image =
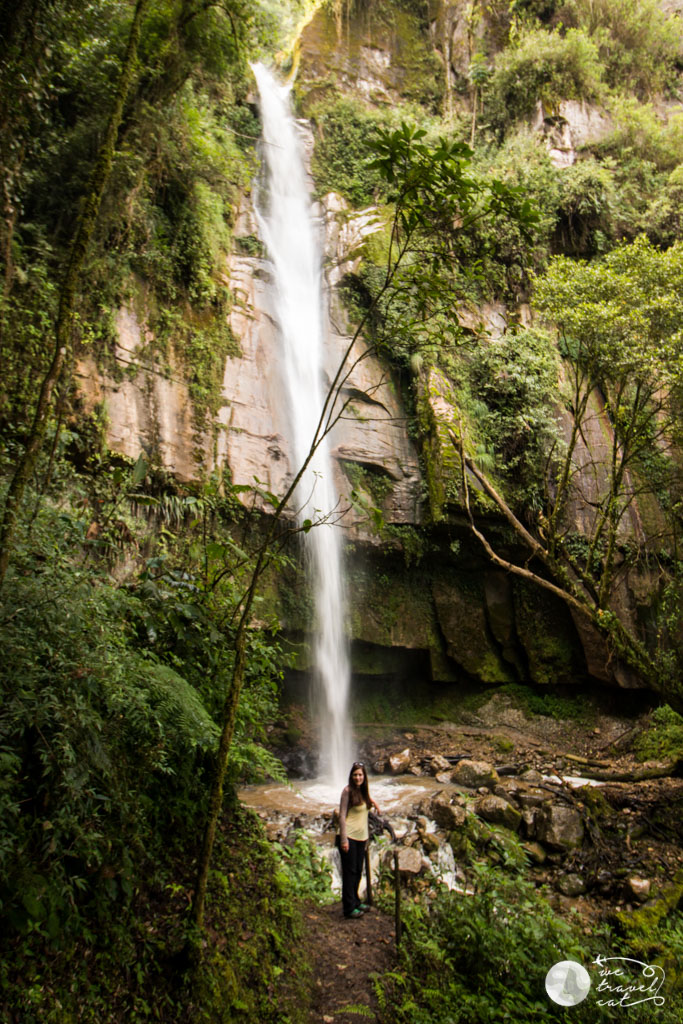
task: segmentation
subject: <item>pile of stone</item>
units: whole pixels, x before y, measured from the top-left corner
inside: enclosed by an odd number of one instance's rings
[[[561,786],[548,784],[538,771],[528,770],[515,777],[501,776],[489,762],[462,757],[450,758],[437,755],[414,759],[408,747],[374,767],[396,774],[432,775],[444,788],[420,804],[413,819],[416,824],[400,840],[399,869],[404,876],[416,876],[424,872],[436,858],[438,847],[450,839],[457,845],[457,833],[466,828],[472,816],[492,826],[506,829],[518,835],[532,864],[541,865],[547,862],[558,867],[569,853],[581,846],[584,838],[584,825],[581,811],[571,793]],[[559,875],[557,889],[566,896],[577,896],[586,890],[579,874],[568,872]],[[435,822],[436,831],[428,831],[427,820]]]

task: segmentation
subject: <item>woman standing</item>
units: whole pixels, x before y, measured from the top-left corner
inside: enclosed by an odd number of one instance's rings
[[[346,918],[356,918],[369,909],[368,905],[360,902],[358,890],[362,874],[366,845],[369,836],[368,825],[368,813],[372,806],[379,815],[379,808],[375,801],[370,797],[367,774],[363,762],[354,762],[350,772],[348,785],[342,790],[339,812],[339,845],[341,860],[343,913]]]

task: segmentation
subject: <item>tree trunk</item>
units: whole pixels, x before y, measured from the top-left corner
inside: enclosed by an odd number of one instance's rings
[[[248,617],[250,613],[258,579],[257,575],[253,580],[238,629],[234,668],[224,704],[222,718],[223,723],[219,745],[216,768],[210,794],[209,807],[198,869],[192,908],[192,921],[198,930],[203,928],[209,870],[215,841],[216,828],[223,804],[223,796],[225,779],[246,665],[246,648]]]
[[[44,439],[54,392],[61,375],[71,344],[73,312],[80,272],[96,222],[102,196],[110,175],[118,132],[134,72],[143,14],[149,0],[137,0],[114,102],[103,140],[93,167],[88,188],[79,216],[76,231],[70,247],[67,266],[61,288],[55,332],[54,352],[50,366],[42,382],[32,424],[25,450],[19,460],[8,490],[0,530],[0,587],[4,579],[9,564],[18,513],[26,485],[32,473]]]

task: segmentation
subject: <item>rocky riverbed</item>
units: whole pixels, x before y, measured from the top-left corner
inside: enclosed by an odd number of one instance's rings
[[[384,817],[395,833],[396,844],[376,846],[373,862],[388,861],[397,847],[401,874],[409,887],[429,888],[440,873],[448,883],[466,890],[469,864],[481,858],[500,863],[512,858],[525,859],[527,872],[558,911],[578,911],[588,932],[600,918],[654,912],[657,918],[678,903],[683,892],[683,783],[679,765],[669,762],[639,762],[631,749],[632,738],[642,726],[642,721],[602,713],[599,718],[581,722],[528,716],[505,700],[492,700],[475,714],[461,714],[460,720],[403,728],[373,723],[357,727],[359,750],[371,773],[373,796],[379,794]],[[304,827],[324,842],[333,842],[335,793],[311,795],[310,791],[294,807],[288,797],[278,809],[255,803],[272,837],[284,842],[294,826]],[[301,758],[307,741],[303,732],[294,756]]]

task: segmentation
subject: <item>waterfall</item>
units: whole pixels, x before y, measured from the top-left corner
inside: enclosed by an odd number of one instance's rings
[[[285,383],[290,415],[292,468],[295,473],[305,460],[316,433],[325,397],[323,382],[323,351],[324,347],[322,269],[299,132],[290,107],[289,87],[280,84],[266,68],[257,63],[253,68],[259,91],[267,178],[267,209],[256,209],[259,226],[274,269],[274,310],[284,350]],[[348,718],[348,698],[350,675],[347,643],[344,631],[345,605],[340,532],[329,520],[313,527],[305,536],[306,558],[313,585],[315,612],[314,666],[320,735],[319,774],[337,786],[345,784],[351,761],[351,734]],[[335,489],[327,437],[320,444],[299,485],[295,499],[300,522],[333,515],[340,499]]]

